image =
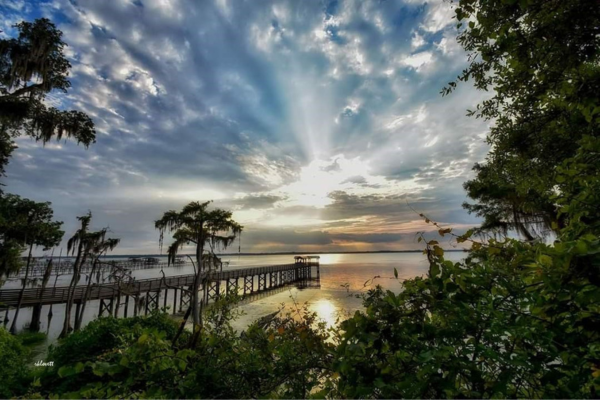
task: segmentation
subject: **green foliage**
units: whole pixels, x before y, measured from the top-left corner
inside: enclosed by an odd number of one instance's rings
[[[65,44],[62,40],[62,32],[56,28],[54,24],[47,19],[41,18],[32,23],[23,21],[15,25],[19,33],[17,38],[5,39],[0,40],[0,175],[4,173],[4,168],[12,152],[16,147],[12,139],[24,133],[45,143],[54,138],[59,140],[64,137],[71,137],[86,147],[95,142],[95,133],[93,121],[84,112],[59,110],[45,105],[44,100],[46,95],[53,90],[67,91],[71,84],[67,78],[71,66],[64,54]]]
[[[48,359],[55,361],[55,368],[44,373],[37,384],[31,387],[29,397],[50,396],[85,398],[132,397],[171,398],[247,398],[251,397],[304,398],[318,389],[325,390],[328,384],[328,370],[332,345],[326,342],[327,334],[324,323],[317,323],[315,314],[308,313],[306,308],[269,321],[266,326],[253,325],[239,336],[231,327],[230,322],[238,314],[232,309],[236,299],[224,299],[207,310],[204,326],[195,347],[191,349],[184,347],[185,337],[173,346],[172,340],[177,326],[163,314],[155,314],[151,317],[126,320],[105,318],[92,322],[81,331],[74,333],[51,349]]]
[[[28,351],[24,348],[19,339],[12,335],[3,328],[0,327],[0,394],[0,398],[10,398],[25,392],[29,384],[29,375],[27,364]]]
[[[118,319],[111,317],[100,318],[89,323],[84,329],[75,332],[60,340],[57,346],[50,346],[47,359],[54,362],[54,367],[44,370],[40,377],[43,389],[59,393],[70,392],[79,388],[84,384],[94,380],[96,375],[93,370],[89,370],[85,373],[80,369],[82,365],[96,361],[101,362],[114,353],[123,353],[133,343],[146,332],[161,332],[161,337],[165,340],[172,340],[175,336],[178,326],[167,314],[153,312],[150,316],[125,319]],[[82,373],[78,374],[72,373],[75,369]]]
[[[472,80],[479,90],[493,91],[491,98],[481,103],[472,114],[495,121],[487,140],[492,147],[485,163],[475,166],[476,178],[465,183],[465,189],[476,204],[465,204],[466,210],[484,218],[483,229],[504,233],[508,230],[514,230],[529,240],[563,228],[565,223],[557,214],[553,200],[556,168],[565,160],[574,156],[578,148],[578,140],[585,136],[598,137],[600,130],[600,103],[597,98],[600,88],[600,8],[595,0],[550,1],[546,0],[506,1],[484,0],[460,0],[456,9],[457,18],[463,26],[458,40],[469,54],[470,66],[457,78],[462,81]],[[448,93],[456,86],[454,82],[444,93]]]
[[[582,221],[591,213],[591,205],[580,200],[598,195],[598,169],[580,162],[582,158],[589,161],[599,143],[585,139],[582,149],[574,159],[566,161],[562,171],[568,174],[573,168],[581,174],[582,180],[568,184],[558,197],[568,215],[566,227],[559,231],[559,238],[552,246],[541,243],[525,243],[515,240],[473,242],[472,250],[464,262],[455,263],[445,260],[436,240],[428,242],[426,250],[430,263],[429,277],[405,281],[399,294],[377,288],[369,292],[365,299],[365,311],[342,323],[334,367],[340,374],[336,395],[341,397],[424,398],[460,397],[477,398],[525,397],[530,398],[594,398],[600,389],[600,244],[596,218],[591,226]],[[470,232],[456,238],[462,242],[471,241]],[[594,179],[585,179],[587,170]]]
[[[585,135],[579,143],[580,147],[574,157],[567,159],[557,168],[556,187],[556,193],[552,199],[559,205],[559,214],[570,222],[569,235],[581,235],[587,233],[596,233],[600,231],[600,191],[600,146],[600,138]]]
[[[22,265],[19,259],[22,251],[31,246],[42,246],[45,250],[59,244],[64,233],[60,228],[63,222],[52,221],[53,211],[49,202],[40,203],[11,194],[0,194],[0,275],[13,271],[17,271]]]
[[[34,346],[43,343],[47,339],[47,335],[42,332],[34,332],[27,330],[25,330],[16,335],[16,337],[20,342],[24,346]]]
[[[58,346],[50,348],[48,358],[58,366],[62,366],[92,359],[108,349],[123,348],[138,334],[145,329],[153,328],[166,333],[166,339],[172,339],[175,335],[178,325],[165,314],[155,312],[147,317],[137,317],[125,319],[118,319],[111,317],[103,317],[89,323],[83,330],[75,332],[60,341]]]

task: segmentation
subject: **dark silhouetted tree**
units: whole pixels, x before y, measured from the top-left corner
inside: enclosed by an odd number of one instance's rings
[[[23,288],[19,294],[17,307],[10,330],[12,333],[16,333],[18,317],[25,289],[28,281],[33,248],[40,245],[46,250],[59,244],[63,236],[64,232],[60,229],[62,222],[53,221],[53,212],[49,202],[40,203],[14,195],[9,194],[2,197],[0,201],[2,208],[1,214],[10,214],[9,219],[10,223],[2,226],[0,234],[2,242],[2,246],[11,249],[28,250]],[[11,250],[7,253],[1,255],[3,256],[13,257],[15,253]],[[3,260],[7,265],[15,264],[15,260]]]
[[[67,78],[71,66],[64,54],[65,44],[62,40],[62,32],[48,19],[42,18],[32,22],[21,22],[15,25],[18,31],[18,37],[0,40],[0,174],[4,174],[4,169],[12,152],[16,147],[12,138],[25,134],[45,143],[54,138],[59,140],[64,137],[72,138],[86,147],[95,142],[95,127],[89,116],[82,112],[73,110],[66,111],[47,106],[44,102],[47,94],[54,90],[66,92],[71,85]]]
[[[83,300],[82,299],[80,313],[76,315],[74,329],[77,332],[81,327],[85,310],[86,304],[89,299],[91,288],[92,280],[100,262],[100,257],[108,252],[113,250],[120,242],[120,239],[112,238],[104,239],[97,243],[93,244],[90,254],[92,257],[92,268],[89,275],[88,282]]]
[[[210,202],[190,202],[179,212],[172,210],[164,213],[161,219],[155,221],[155,226],[160,232],[160,244],[162,245],[165,232],[172,232],[174,241],[168,248],[168,257],[169,263],[174,262],[179,250],[188,245],[195,245],[195,255],[197,268],[196,275],[192,289],[192,314],[195,330],[200,324],[200,314],[198,293],[201,283],[202,274],[206,269],[203,257],[205,257],[205,248],[207,244],[212,248],[219,247],[223,249],[231,245],[241,232],[243,227],[232,219],[232,212],[220,209],[207,210]]]
[[[67,247],[67,253],[76,256],[73,266],[72,277],[69,286],[66,305],[65,306],[65,318],[60,336],[64,337],[70,333],[72,329],[71,324],[72,307],[74,300],[74,293],[81,276],[81,268],[86,262],[88,258],[93,252],[97,248],[107,241],[106,236],[108,228],[104,228],[98,231],[94,231],[90,232],[89,229],[93,213],[89,212],[85,215],[77,218],[80,222],[80,227],[72,237],[68,240]]]

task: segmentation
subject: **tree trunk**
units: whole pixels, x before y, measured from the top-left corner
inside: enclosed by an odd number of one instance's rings
[[[76,316],[76,320],[74,330],[77,331],[81,328],[82,320],[84,314],[86,303],[90,295],[92,279],[98,263],[98,257],[94,261],[91,272],[90,271],[89,279],[84,297],[82,301],[80,313]]]
[[[42,307],[41,301],[39,304],[35,305],[33,309],[32,318],[30,326],[30,330],[34,332],[38,332],[40,328],[40,324]],[[53,266],[53,261],[51,258],[48,263],[43,277],[41,291],[41,296],[42,298],[46,287],[48,283],[52,272]]]
[[[62,338],[66,337],[69,333],[71,329],[71,312],[73,301],[74,287],[77,283],[79,278],[79,263],[81,262],[83,247],[83,240],[80,240],[78,248],[78,252],[73,267],[73,275],[69,285],[68,292],[67,301],[65,305],[65,320],[64,318],[63,328],[59,337]]]
[[[42,305],[41,304],[37,304],[33,306],[31,321],[31,322],[29,326],[29,330],[32,332],[39,332],[40,328],[41,313],[42,309]]]
[[[194,332],[200,324],[200,316],[199,297],[198,295],[201,281],[200,278],[202,274],[203,260],[203,250],[204,242],[202,232],[203,228],[203,224],[201,221],[200,226],[200,232],[198,236],[196,251],[197,270],[192,291],[192,314],[193,318]]]
[[[188,319],[191,312],[192,308],[193,307],[189,306],[188,307],[185,314],[183,319],[180,324],[179,328],[174,338],[173,337],[172,345],[175,346],[177,342],[177,341],[183,332],[186,323]]]
[[[18,317],[27,283],[29,272],[30,264],[32,256],[33,242],[30,245],[28,257],[26,265],[26,272],[24,280],[23,286],[19,294],[18,302],[16,312],[11,325],[10,333],[15,334],[16,332],[16,326]]]

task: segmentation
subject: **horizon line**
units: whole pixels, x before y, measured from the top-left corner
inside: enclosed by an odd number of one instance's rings
[[[251,256],[274,255],[292,255],[315,254],[319,255],[332,254],[367,254],[390,253],[423,253],[423,250],[381,250],[377,251],[345,251],[323,252],[300,252],[296,251],[282,252],[251,252],[229,253],[216,253],[217,256]],[[100,258],[123,257],[133,256],[138,257],[144,256],[164,257],[168,254],[157,254],[147,253],[145,254],[135,254],[107,255],[103,256]],[[468,250],[462,249],[442,249],[446,252],[465,252]],[[194,256],[193,252],[192,254],[182,254],[177,256]]]

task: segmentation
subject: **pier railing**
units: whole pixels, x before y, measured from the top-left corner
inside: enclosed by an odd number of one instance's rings
[[[137,295],[141,293],[161,291],[170,288],[185,288],[191,286],[194,281],[194,274],[141,279],[125,282],[118,282],[110,284],[91,284],[88,300],[105,299],[123,295]],[[200,277],[204,281],[212,282],[227,281],[242,278],[251,277],[310,268],[319,264],[317,263],[297,263],[289,264],[246,268],[222,271],[213,271],[205,273]],[[25,289],[22,301],[22,307],[36,305],[66,303],[70,289],[66,286],[57,287],[35,288]],[[17,305],[21,289],[0,290],[0,308],[13,307]],[[87,284],[76,286],[73,290],[74,302],[79,302],[83,300],[87,291]]]
[[[104,261],[96,266],[96,270],[101,272],[110,271],[114,269],[138,270],[162,268],[173,268],[189,266],[190,262],[171,263],[163,262],[153,263],[149,263],[125,261]],[[73,272],[73,263],[62,262],[53,264],[52,268],[51,275],[66,275]],[[31,278],[44,276],[46,271],[47,263],[38,263],[30,266],[29,276]],[[85,274],[90,273],[93,267],[92,263],[85,263],[80,268],[80,273]],[[24,266],[16,273],[8,275],[8,278],[23,278],[26,272]]]

